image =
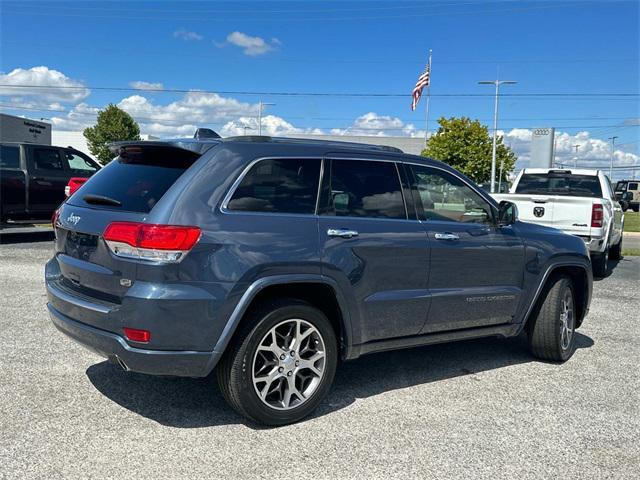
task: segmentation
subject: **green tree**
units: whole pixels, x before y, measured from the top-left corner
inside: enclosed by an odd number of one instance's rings
[[[448,119],[441,117],[438,121],[440,125],[438,131],[429,139],[426,148],[422,151],[422,155],[447,163],[471,178],[478,183],[485,183],[490,181],[492,150],[492,137],[489,133],[488,128],[476,120],[472,120],[466,117],[452,117]],[[500,172],[500,165],[503,161],[503,181],[513,168],[517,157],[510,148],[504,145],[502,137],[498,137],[496,152],[496,182]]]
[[[119,141],[136,140],[140,140],[140,130],[138,125],[128,113],[113,104],[109,104],[106,108],[98,113],[96,126],[85,128],[83,134],[87,140],[88,146],[90,151],[99,162],[106,164],[112,160],[113,156],[107,145],[112,142]]]

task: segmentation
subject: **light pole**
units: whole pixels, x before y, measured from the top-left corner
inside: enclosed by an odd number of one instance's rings
[[[241,125],[241,126],[243,129],[243,135],[246,136],[247,134],[247,130],[254,130],[254,128],[249,125],[248,124],[243,122]]]
[[[495,79],[494,81],[479,81],[478,84],[491,84],[495,86],[494,116],[493,133],[492,159],[491,168],[491,176],[490,189],[491,193],[495,193],[495,184],[496,162],[496,149],[497,135],[498,113],[499,86],[503,84],[516,84],[516,81]]]
[[[610,164],[609,173],[609,181],[613,180],[612,179],[613,160],[614,156],[614,150],[615,140],[619,137],[617,136],[613,136],[608,138],[611,142]]]
[[[580,144],[576,144],[572,146],[575,148],[574,164],[574,168],[577,168],[577,162],[578,160],[577,153],[580,146]]]
[[[259,136],[263,135],[262,134],[262,115],[263,107],[266,106],[272,106],[276,104],[272,103],[267,103],[260,101],[259,104],[258,120],[258,124]]]

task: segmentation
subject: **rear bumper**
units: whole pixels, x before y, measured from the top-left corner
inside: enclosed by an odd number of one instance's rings
[[[588,250],[592,253],[600,253],[604,252],[606,245],[606,239],[602,237],[581,237],[585,243]]]
[[[216,352],[182,351],[170,351],[150,350],[132,347],[121,336],[82,323],[65,316],[48,303],[47,307],[52,321],[56,328],[86,348],[120,365],[127,370],[145,374],[196,377],[203,377],[208,375],[216,365],[220,355]]]

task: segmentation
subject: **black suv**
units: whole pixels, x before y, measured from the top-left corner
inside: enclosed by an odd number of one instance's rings
[[[511,337],[526,329],[534,356],[547,360],[566,361],[574,351],[574,333],[588,312],[593,277],[584,241],[551,228],[518,222],[514,204],[496,202],[469,179],[445,164],[384,147],[344,143],[261,137],[240,137],[217,140],[200,149],[199,143],[141,142],[117,145],[118,157],[95,175],[63,204],[56,215],[55,254],[45,268],[49,312],[56,328],[127,370],[152,374],[200,377],[216,369],[221,391],[234,409],[255,421],[276,425],[298,421],[313,411],[330,388],[338,362],[379,351],[489,336]]]

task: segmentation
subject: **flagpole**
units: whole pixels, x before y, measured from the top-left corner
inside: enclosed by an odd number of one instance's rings
[[[430,95],[431,75],[432,53],[431,48],[429,51],[428,64],[429,78],[429,82],[427,86],[427,96],[425,104],[425,148],[427,144],[429,136],[429,124],[430,102]]]

